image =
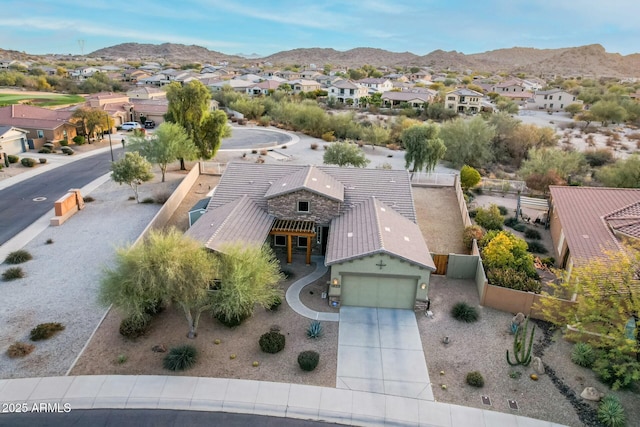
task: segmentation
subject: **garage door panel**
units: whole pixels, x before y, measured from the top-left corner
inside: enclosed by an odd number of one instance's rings
[[[412,309],[414,305],[416,291],[417,279],[411,278],[359,275],[344,275],[342,287],[342,305],[354,306],[388,308],[397,308]]]

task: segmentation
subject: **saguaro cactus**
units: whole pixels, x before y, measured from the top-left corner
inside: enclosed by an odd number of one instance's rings
[[[514,336],[513,354],[515,361],[512,362],[509,354],[509,350],[506,351],[506,357],[509,365],[514,366],[520,365],[527,366],[531,363],[531,354],[533,343],[535,328],[535,324],[532,328],[529,339],[528,346],[526,341],[527,339],[528,323],[529,319],[527,318],[524,323],[524,325],[518,328]]]

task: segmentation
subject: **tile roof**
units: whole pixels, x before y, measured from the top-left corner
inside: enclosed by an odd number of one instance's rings
[[[640,200],[628,206],[611,213],[605,216],[604,219],[611,229],[634,238],[640,239]]]
[[[330,85],[332,86],[341,89],[357,89],[361,86],[359,86],[350,81],[346,80],[337,80],[339,81],[335,81]]]
[[[485,96],[481,93],[465,88],[461,88],[450,92],[447,92],[447,94],[452,94],[452,93],[463,96],[476,96],[482,98]]]
[[[355,168],[345,168],[330,166],[316,166],[314,167],[332,177],[344,185],[344,201],[342,205],[340,214],[344,213],[371,196],[375,197],[390,206],[399,213],[415,223],[416,217],[411,188],[410,177],[408,171]],[[237,199],[239,195],[245,194],[266,212],[267,206],[265,195],[273,183],[286,176],[307,168],[303,165],[266,164],[247,163],[239,161],[229,163],[217,187],[216,192],[209,205],[209,209],[215,208]]]
[[[603,250],[617,249],[619,244],[608,225],[605,217],[610,216],[616,226],[622,213],[633,212],[624,209],[640,202],[640,190],[636,189],[585,187],[557,186],[550,186],[551,199],[555,215],[559,218],[569,249],[574,259],[586,259],[601,256]]]
[[[242,195],[231,202],[213,209],[207,210],[192,227],[187,230],[185,234],[201,242],[209,249],[220,252],[225,244],[240,241],[245,243],[261,245],[265,242],[275,218],[259,207],[247,195]]]
[[[72,114],[70,111],[56,110],[20,104],[0,107],[0,124],[26,128],[55,129],[65,124],[69,124]]]
[[[302,169],[285,176],[279,179],[272,184],[263,196],[267,199],[304,189],[317,194],[340,202],[344,202],[344,195],[345,189],[343,184],[324,172],[313,166],[307,166]]]
[[[332,220],[328,241],[325,261],[326,265],[330,265],[347,261],[369,255],[383,253],[400,258],[413,264],[435,271],[435,266],[418,225],[404,217],[382,202],[374,197],[369,197],[343,215]]]
[[[389,91],[382,94],[382,99],[386,99],[396,101],[415,101],[428,102],[432,98],[431,94],[424,92],[410,92],[406,91],[402,92],[393,91]]]

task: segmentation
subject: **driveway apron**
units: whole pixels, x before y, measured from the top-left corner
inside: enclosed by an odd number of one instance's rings
[[[417,323],[414,312],[410,310],[355,307],[343,306],[340,311],[337,373],[336,387],[346,389],[379,393],[433,401],[434,399]]]

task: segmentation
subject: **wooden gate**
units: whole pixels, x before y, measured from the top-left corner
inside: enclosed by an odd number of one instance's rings
[[[436,271],[432,274],[441,275],[446,275],[447,271],[448,261],[448,255],[438,254],[433,254],[432,256],[434,263],[436,267]]]

